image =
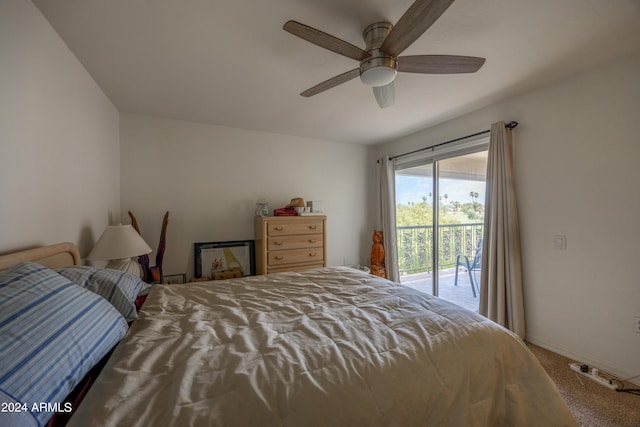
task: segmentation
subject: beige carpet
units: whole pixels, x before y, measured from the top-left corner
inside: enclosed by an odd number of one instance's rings
[[[612,391],[570,370],[568,364],[575,361],[528,343],[528,346],[538,359],[556,385],[558,389],[570,408],[579,425],[586,427],[640,427],[640,396],[627,393]],[[639,388],[639,386],[628,383],[624,386],[630,388]]]

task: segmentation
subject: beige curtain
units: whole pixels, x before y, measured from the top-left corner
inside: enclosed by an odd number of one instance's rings
[[[378,161],[379,183],[379,195],[381,228],[383,232],[383,240],[385,251],[385,266],[387,279],[397,282],[400,280],[397,258],[397,242],[395,222],[396,222],[395,213],[395,173],[393,161],[386,156]]]
[[[521,263],[520,241],[515,189],[512,141],[512,130],[505,127],[505,122],[498,122],[491,125],[487,172],[487,187],[485,205],[485,214],[479,313],[511,330],[524,339],[525,335],[525,323]]]

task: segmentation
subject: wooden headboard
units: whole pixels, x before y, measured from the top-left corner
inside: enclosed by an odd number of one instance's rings
[[[80,264],[80,255],[77,247],[74,243],[68,242],[53,245],[24,250],[3,255],[0,255],[0,271],[4,270],[20,262],[29,261],[38,263],[50,268],[56,268]]]

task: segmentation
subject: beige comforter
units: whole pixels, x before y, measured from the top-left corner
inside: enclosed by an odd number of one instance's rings
[[[538,362],[519,339],[505,329],[476,314],[419,292],[350,268],[328,268],[301,273],[286,273],[196,284],[156,286],[149,295],[138,319],[115,351],[105,369],[73,417],[70,425],[149,426],[552,426],[576,425],[567,407]]]

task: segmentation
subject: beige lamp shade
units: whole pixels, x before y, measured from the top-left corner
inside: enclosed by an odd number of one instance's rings
[[[141,277],[142,273],[139,264],[131,258],[150,253],[152,250],[134,228],[130,225],[122,225],[121,224],[107,226],[101,237],[98,240],[87,258],[91,260],[106,260],[110,261],[106,267],[125,271]]]

